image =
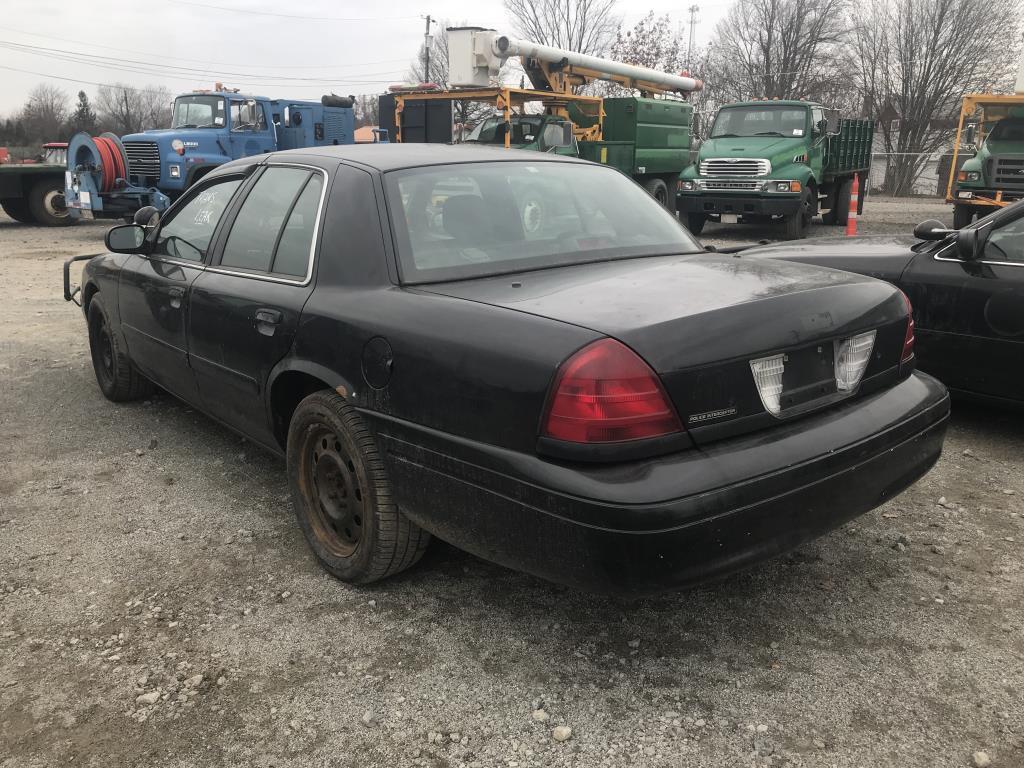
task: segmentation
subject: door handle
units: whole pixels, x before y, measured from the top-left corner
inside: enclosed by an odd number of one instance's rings
[[[171,307],[175,309],[181,309],[181,301],[184,295],[184,289],[173,287],[168,289],[169,302]]]
[[[272,309],[259,309],[255,314],[255,326],[259,333],[268,336],[274,335],[277,326],[281,321],[283,316],[280,311]]]

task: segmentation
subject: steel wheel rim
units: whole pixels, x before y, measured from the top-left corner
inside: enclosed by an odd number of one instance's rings
[[[97,367],[107,381],[114,381],[114,361],[113,346],[105,318],[100,314],[95,329],[95,341],[94,362],[98,363]]]
[[[51,190],[43,197],[43,204],[47,213],[56,217],[64,217],[68,215],[64,195],[61,191]]]
[[[314,535],[331,554],[337,557],[349,557],[357,548],[361,540],[366,513],[365,508],[366,500],[354,461],[347,454],[339,437],[328,428],[314,428],[310,435],[305,458],[309,507],[313,512],[311,521]]]

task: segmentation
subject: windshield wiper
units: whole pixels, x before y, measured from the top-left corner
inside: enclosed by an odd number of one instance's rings
[[[740,137],[736,134],[732,133],[723,133],[719,134],[715,134],[710,138],[715,138],[736,137]]]
[[[780,132],[776,131],[764,131],[753,134],[756,136],[766,136],[771,135],[780,136],[784,136],[784,134]]]

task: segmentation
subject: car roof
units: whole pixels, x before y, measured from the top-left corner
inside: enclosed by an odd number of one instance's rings
[[[427,143],[376,143],[315,147],[276,152],[268,157],[277,160],[286,159],[292,155],[302,155],[308,157],[320,157],[353,162],[384,172],[405,168],[457,163],[518,161],[523,162],[586,162],[579,159],[547,153],[490,146],[451,145]]]

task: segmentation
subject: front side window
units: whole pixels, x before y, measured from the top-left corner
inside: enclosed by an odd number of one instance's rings
[[[175,101],[173,111],[172,128],[179,129],[212,128],[223,127],[225,123],[225,107],[223,98],[203,95],[178,97]]]
[[[323,185],[323,174],[306,169],[285,167],[268,167],[245,198],[231,227],[220,262],[220,266],[304,278],[308,267]]]
[[[632,180],[614,169],[590,164],[516,161],[512,162],[470,163],[393,171],[384,176],[397,239],[403,283],[415,283],[472,277],[630,257],[698,252],[702,249],[678,221]]]
[[[724,108],[718,112],[710,138],[770,136],[801,137],[806,134],[807,112],[806,108],[783,105],[767,105]]]
[[[542,120],[538,118],[516,116],[508,125],[502,117],[490,117],[478,124],[466,139],[466,142],[503,145],[506,133],[511,129],[510,143],[516,145],[534,142]]]
[[[256,102],[242,101],[232,101],[230,106],[231,114],[231,131],[238,131],[246,130],[251,131],[262,131],[266,129],[266,122],[262,105]]]
[[[223,180],[204,187],[174,212],[173,217],[161,226],[158,233],[153,255],[198,262],[203,260],[215,229],[232,197],[243,180],[237,178]]]
[[[993,261],[1002,261],[1024,263],[1024,215],[992,231],[985,244],[982,260]]]

